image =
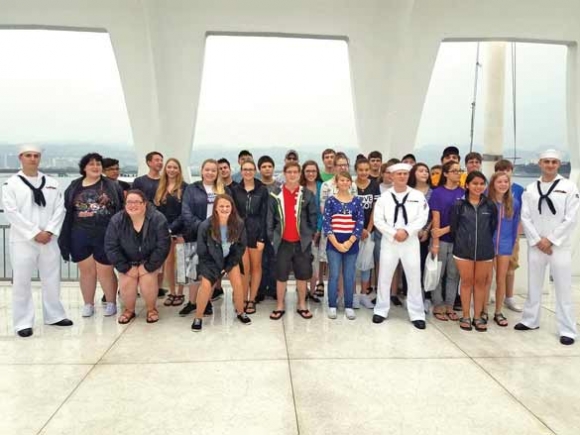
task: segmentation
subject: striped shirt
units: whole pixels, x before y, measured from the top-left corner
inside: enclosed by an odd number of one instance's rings
[[[357,253],[359,248],[358,241],[361,237],[364,224],[364,210],[360,198],[354,196],[351,201],[347,203],[339,201],[334,195],[327,199],[324,210],[323,225],[323,230],[325,235],[333,234],[339,243],[343,243],[353,235],[358,239],[352,246],[347,254],[351,254]],[[327,250],[337,250],[329,241],[327,244]]]

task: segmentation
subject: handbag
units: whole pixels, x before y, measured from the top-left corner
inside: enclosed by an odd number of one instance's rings
[[[359,247],[359,252],[357,258],[356,264],[356,268],[361,271],[365,271],[370,270],[374,268],[374,249],[375,243],[370,236],[365,239],[365,240],[360,242]]]
[[[176,266],[176,282],[181,285],[187,285],[197,280],[197,266],[198,262],[197,247],[197,242],[189,242],[185,243],[180,243],[175,246]]]
[[[440,261],[430,253],[427,256],[424,269],[423,284],[424,291],[427,292],[433,291],[438,285],[440,280],[442,268],[442,262]]]

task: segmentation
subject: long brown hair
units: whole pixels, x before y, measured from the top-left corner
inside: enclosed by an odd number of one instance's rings
[[[218,194],[215,199],[211,220],[211,235],[214,240],[221,241],[221,235],[218,211],[218,204],[221,199],[229,202],[231,206],[231,212],[228,218],[227,225],[227,242],[234,243],[239,241],[240,235],[241,219],[239,218],[235,204],[232,198],[226,194]]]
[[[219,165],[217,160],[211,158],[209,159],[204,160],[201,166],[201,172],[203,172],[203,168],[208,164],[215,164],[216,166],[216,179],[213,184],[214,192],[216,195],[225,194],[225,187],[223,181],[219,175]],[[202,177],[202,183],[203,181],[203,175]]]
[[[488,196],[495,204],[496,200],[497,192],[495,188],[495,181],[502,176],[504,176],[508,179],[510,186],[508,190],[503,196],[501,201],[504,207],[506,217],[511,218],[513,217],[514,210],[513,205],[513,198],[511,190],[511,180],[508,174],[504,172],[495,172],[492,176],[489,185],[488,192]]]
[[[162,203],[166,202],[167,195],[176,196],[179,201],[181,201],[182,194],[183,188],[182,190],[183,179],[182,168],[180,162],[175,158],[169,158],[166,162],[164,166],[156,193],[154,199],[154,203],[157,207]],[[170,162],[174,162],[179,168],[179,173],[176,178],[175,184],[169,193],[167,190],[169,183],[169,179],[167,175],[166,168]]]

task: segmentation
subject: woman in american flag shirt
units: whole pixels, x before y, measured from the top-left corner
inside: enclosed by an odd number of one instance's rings
[[[334,320],[337,316],[337,291],[341,268],[343,278],[344,292],[345,315],[350,321],[356,318],[353,308],[353,297],[355,285],[356,261],[359,248],[359,241],[361,237],[364,225],[364,211],[360,199],[351,193],[352,177],[347,171],[341,171],[336,174],[335,181],[338,191],[335,195],[329,197],[324,205],[323,226],[323,232],[328,237],[327,250],[327,257],[329,268],[328,299],[328,317]]]

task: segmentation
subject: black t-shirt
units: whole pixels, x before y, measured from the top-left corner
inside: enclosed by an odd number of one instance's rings
[[[142,191],[150,202],[153,202],[159,183],[159,179],[151,179],[148,175],[144,175],[136,178],[133,182],[132,188],[137,189]]]
[[[366,229],[370,221],[371,216],[374,204],[380,196],[380,189],[379,185],[376,181],[372,180],[366,188],[362,189],[357,186],[357,195],[360,199],[363,207],[364,215],[364,228]]]
[[[81,186],[78,190],[75,195],[73,204],[74,208],[74,226],[82,228],[91,231],[97,228],[102,228],[107,226],[111,217],[115,212],[115,208],[112,200],[103,187],[103,181],[97,183],[89,186]]]

